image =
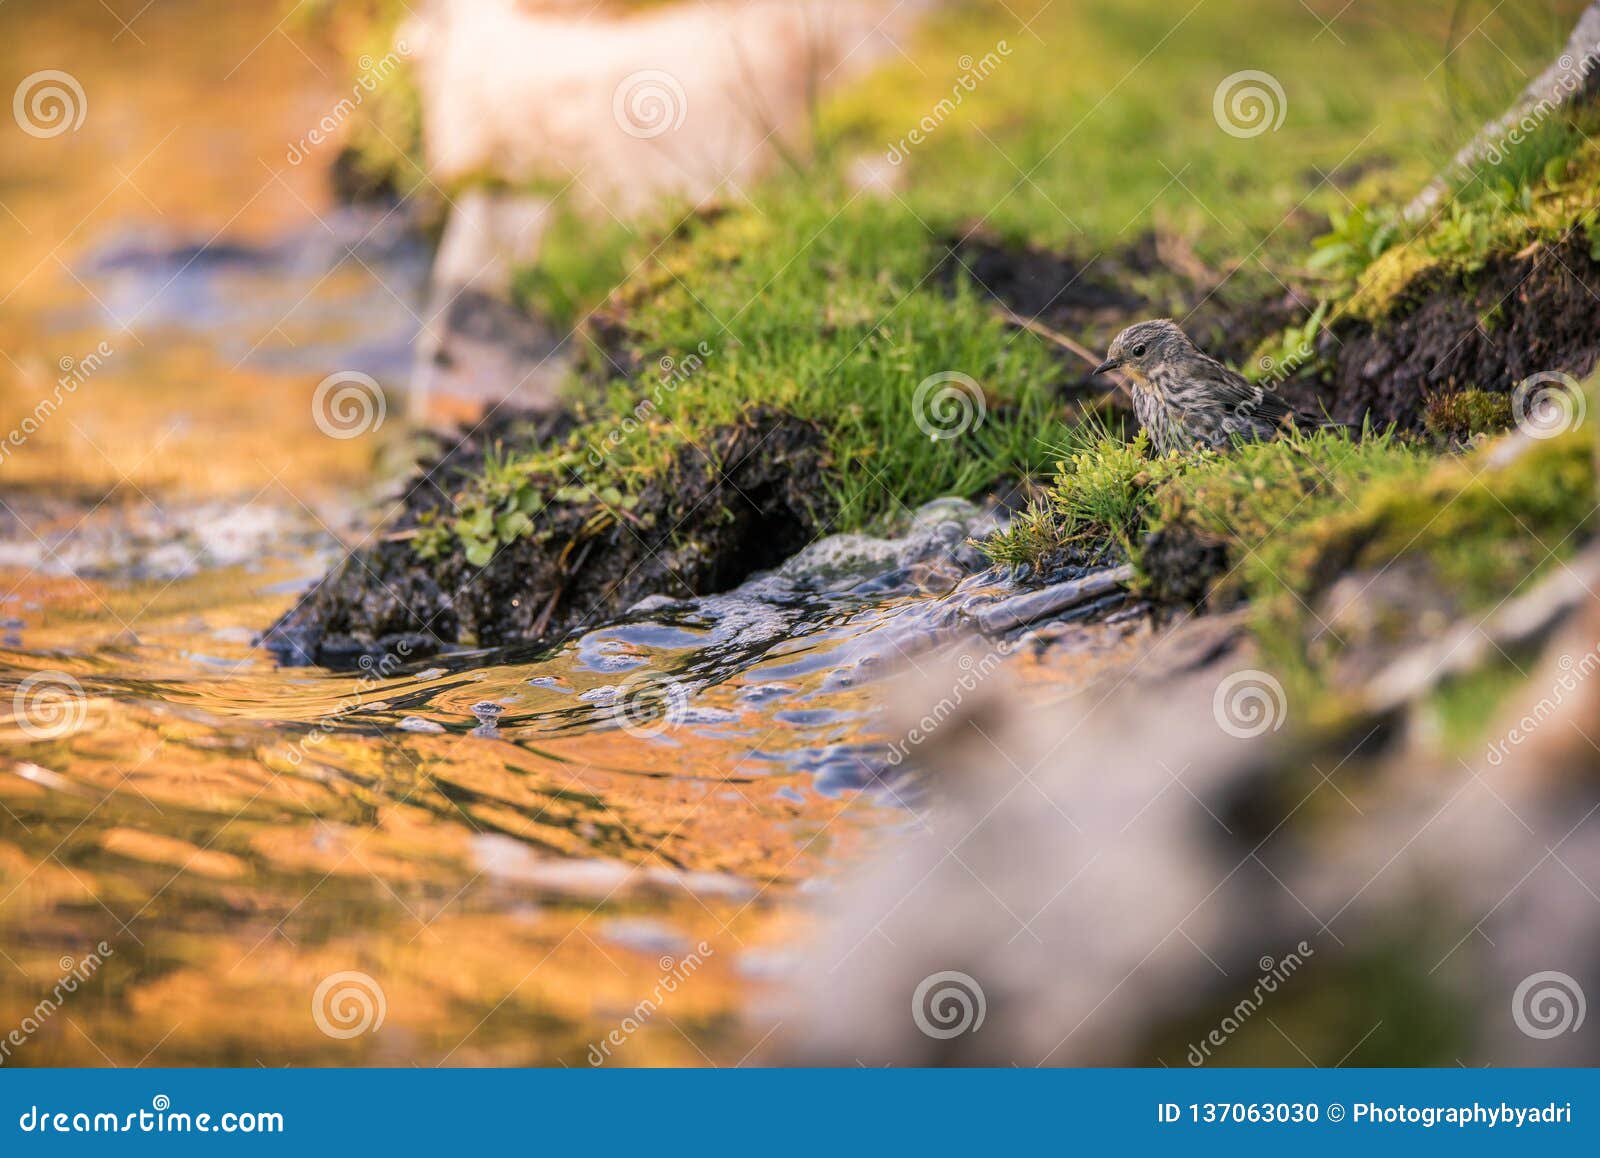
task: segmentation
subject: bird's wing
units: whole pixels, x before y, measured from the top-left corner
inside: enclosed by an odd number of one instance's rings
[[[1280,395],[1263,385],[1250,383],[1239,375],[1217,363],[1204,385],[1212,398],[1224,408],[1244,417],[1255,417],[1271,423],[1278,423],[1296,417],[1296,412]]]

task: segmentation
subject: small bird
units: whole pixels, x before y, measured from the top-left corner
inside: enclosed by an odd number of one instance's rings
[[[1126,328],[1112,340],[1106,360],[1096,367],[1094,375],[1121,368],[1131,380],[1134,412],[1160,454],[1200,446],[1224,450],[1237,439],[1269,439],[1293,427],[1322,425],[1301,417],[1277,394],[1263,385],[1253,384],[1200,350],[1170,319],[1144,321]]]

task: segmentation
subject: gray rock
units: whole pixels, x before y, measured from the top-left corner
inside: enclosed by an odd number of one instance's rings
[[[1080,578],[1002,600],[979,610],[975,617],[982,630],[989,634],[999,634],[1071,609],[1121,589],[1134,579],[1132,566],[1123,566],[1092,573]]]

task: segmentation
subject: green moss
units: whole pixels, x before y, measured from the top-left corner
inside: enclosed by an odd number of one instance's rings
[[[1311,254],[1303,263],[1307,274],[1326,278],[1318,320],[1330,325],[1349,318],[1379,324],[1405,312],[1410,302],[1447,277],[1469,277],[1493,258],[1566,239],[1575,231],[1582,231],[1600,256],[1600,217],[1591,194],[1600,176],[1600,147],[1592,139],[1600,127],[1600,110],[1592,109],[1552,115],[1457,178],[1441,205],[1419,224],[1405,221],[1399,198],[1385,204],[1359,203],[1332,209],[1329,230],[1313,240]],[[1298,328],[1263,346],[1264,355],[1305,341]],[[1497,307],[1479,319],[1486,332],[1500,323]]]
[[[551,502],[565,492],[629,497],[660,477],[687,444],[703,445],[713,431],[737,422],[756,403],[815,422],[827,432],[833,471],[816,481],[838,513],[838,529],[856,528],[946,494],[975,495],[998,480],[1037,472],[1050,460],[1040,440],[1054,429],[1053,385],[1061,369],[1046,347],[1016,338],[971,288],[951,295],[928,281],[940,254],[918,223],[879,201],[840,215],[827,195],[787,187],[769,193],[762,214],[734,214],[690,224],[644,263],[610,304],[627,323],[621,337],[590,362],[613,368],[626,361],[644,368],[637,381],[617,377],[579,408],[586,419],[563,444],[508,458],[499,481],[486,478],[457,497],[469,526],[525,486]]]
[[[1417,480],[1428,470],[1425,453],[1389,435],[1371,432],[1357,440],[1342,431],[1315,431],[1273,441],[1247,444],[1174,477],[1159,490],[1146,532],[1224,548],[1230,569],[1217,579],[1214,594],[1225,601],[1258,595],[1264,576],[1288,568],[1295,556],[1284,553],[1293,531],[1347,506],[1357,494],[1384,480]]]
[[[1421,245],[1401,245],[1380,255],[1362,271],[1357,282],[1346,298],[1340,302],[1339,316],[1357,318],[1375,322],[1386,318],[1397,310],[1407,291],[1420,285],[1425,275],[1441,267],[1441,263]]]
[[[1510,427],[1513,417],[1510,398],[1506,395],[1473,388],[1466,390],[1437,394],[1428,399],[1424,414],[1424,425],[1429,433],[1446,442],[1464,442],[1479,434],[1498,433]]]
[[[1418,463],[1342,494],[1256,547],[1239,570],[1253,604],[1254,631],[1276,664],[1304,693],[1299,701],[1316,705],[1313,722],[1337,723],[1344,708],[1337,698],[1323,694],[1328,676],[1346,648],[1341,638],[1325,629],[1312,610],[1321,592],[1340,575],[1380,572],[1406,561],[1432,588],[1448,593],[1453,608],[1467,615],[1483,613],[1518,594],[1577,551],[1592,533],[1595,478],[1592,433],[1583,428],[1555,439],[1527,444],[1521,454],[1502,462],[1509,442],[1493,442],[1466,456]]]
[[[1044,500],[1021,522],[983,546],[996,561],[1042,563],[1046,553],[1070,548],[1081,559],[1096,560],[1121,552],[1144,571],[1146,542],[1155,533],[1178,534],[1187,540],[1223,546],[1231,558],[1243,559],[1288,524],[1312,516],[1375,478],[1397,475],[1419,477],[1427,468],[1422,452],[1379,433],[1357,442],[1341,431],[1314,431],[1279,440],[1242,444],[1223,454],[1204,450],[1152,458],[1143,434],[1130,445],[1092,426],[1074,436]],[[1226,578],[1231,595],[1246,596],[1238,569]]]
[[[1578,549],[1592,532],[1595,474],[1592,431],[1584,427],[1549,440],[1501,439],[1464,456],[1438,456],[1426,447],[1370,431],[1362,440],[1326,431],[1159,461],[1144,458],[1141,447],[1104,439],[1064,461],[1046,500],[984,549],[998,561],[1048,566],[1065,553],[1080,561],[1124,552],[1135,564],[1145,585],[1158,596],[1204,598],[1214,605],[1249,603],[1254,631],[1275,665],[1318,708],[1313,723],[1336,724],[1342,710],[1337,698],[1326,695],[1327,677],[1344,646],[1313,611],[1322,593],[1341,576],[1382,571],[1403,561],[1470,615],[1516,595]]]
[[[1505,444],[1491,444],[1468,456],[1438,461],[1420,479],[1407,474],[1377,480],[1319,519],[1300,524],[1284,543],[1267,551],[1268,559],[1284,562],[1289,583],[1307,591],[1333,558],[1354,569],[1380,566],[1406,554],[1426,557],[1441,580],[1472,608],[1516,594],[1548,567],[1575,552],[1587,527],[1595,488],[1592,434],[1582,428],[1555,439],[1533,442],[1506,464],[1499,460]]]
[[[934,13],[913,40],[910,61],[893,61],[824,104],[809,172],[774,176],[714,217],[663,215],[637,232],[561,212],[542,269],[519,279],[523,300],[565,322],[604,303],[607,320],[576,398],[584,422],[566,443],[507,461],[508,480],[468,487],[460,497],[468,547],[529,488],[545,503],[571,492],[626,500],[651,483],[682,450],[759,404],[811,419],[827,430],[830,467],[818,482],[839,514],[831,529],[857,529],[943,494],[974,496],[998,480],[1046,471],[1063,414],[1053,394],[1065,371],[1043,342],[1000,325],[985,291],[941,285],[946,240],[979,226],[1006,238],[1094,253],[1128,245],[1145,229],[1186,235],[1204,262],[1253,253],[1223,291],[1243,297],[1278,285],[1269,269],[1303,264],[1317,211],[1342,209],[1347,194],[1306,176],[1316,167],[1383,158],[1351,186],[1372,204],[1419,185],[1447,154],[1457,131],[1441,123],[1407,39],[1432,45],[1444,2],[1404,6],[1382,29],[1349,22],[1337,43],[1309,37],[1306,12],[1268,0],[1237,0],[1188,12],[1178,36],[1163,0],[1097,0],[1081,5],[975,0]],[[1150,471],[1110,459],[1071,468],[1077,478],[996,549],[1019,560],[1054,531],[1057,549],[1126,551],[1149,495],[1111,493]],[[1217,123],[1212,100],[1227,74],[1206,46],[1223,40],[1267,62],[1284,89],[1285,118],[1269,135],[1245,140]],[[957,376],[974,416],[958,438],[932,438],[917,390],[936,375]],[[1397,286],[1436,258],[1394,243],[1382,220],[1345,217],[1342,233],[1378,257],[1362,278],[1391,260],[1404,265]],[[851,161],[898,150],[903,187],[887,197],[851,185]],[[1333,308],[1277,351],[1302,356]],[[937,109],[936,123],[919,145],[903,140]],[[612,294],[603,290],[622,268],[629,272]],[[1020,17],[1044,40],[1016,29]]]
[[[979,545],[992,561],[1048,570],[1061,561],[1098,562],[1130,555],[1135,549],[1134,538],[1142,532],[1155,488],[1205,457],[1176,455],[1151,458],[1148,439],[1142,432],[1130,443],[1093,423],[1075,429],[1062,449],[1053,481],[1042,498],[1013,520],[1006,530]]]
[[[1516,253],[1530,246],[1556,242],[1579,230],[1592,237],[1597,216],[1592,191],[1600,175],[1600,145],[1585,140],[1578,127],[1555,119],[1549,132],[1539,136],[1533,160],[1519,154],[1506,155],[1499,166],[1481,166],[1421,228],[1387,245],[1364,266],[1350,269],[1356,276],[1334,314],[1379,321],[1402,309],[1408,292],[1429,277],[1471,275],[1495,255]],[[1390,221],[1398,222],[1397,211],[1390,210]]]

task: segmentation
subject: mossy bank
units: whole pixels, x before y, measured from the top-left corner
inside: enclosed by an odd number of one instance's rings
[[[1052,49],[1023,34],[992,46],[1009,9],[997,4],[956,5],[932,17],[902,63],[893,63],[823,104],[807,150],[760,184],[696,206],[665,205],[646,219],[611,220],[558,204],[540,265],[516,278],[524,305],[578,326],[583,349],[561,420],[536,432],[508,426],[418,478],[390,523],[296,608],[270,637],[288,655],[334,663],[412,636],[438,647],[540,642],[652,593],[705,593],[731,585],[816,535],[888,525],[919,504],[947,494],[978,498],[1047,478],[1061,444],[1090,445],[1076,425],[1101,402],[1083,389],[1084,369],[1006,313],[1021,308],[1091,343],[1133,316],[1179,311],[1201,340],[1253,373],[1273,375],[1296,401],[1349,420],[1454,433],[1351,452],[1372,473],[1448,450],[1505,414],[1461,399],[1507,395],[1527,370],[1584,370],[1593,357],[1595,271],[1576,207],[1594,166],[1575,135],[1482,179],[1424,230],[1404,230],[1388,215],[1351,206],[1400,204],[1453,149],[1460,131],[1440,110],[1435,80],[1405,46],[1436,41],[1450,5],[1410,5],[1381,30],[1352,20],[1338,44],[1316,43],[1308,14],[1257,0],[1195,10],[1178,38],[1162,3],[1024,4]],[[1144,536],[1172,552],[1219,549],[1181,536],[1169,497],[1189,476],[1123,446],[1097,479],[1087,516],[1106,523],[1089,557],[1136,554],[1160,575]],[[1220,38],[1270,55],[1293,112],[1268,138],[1234,132],[1216,115],[1217,61],[1195,47]],[[1082,526],[1051,526],[1077,503],[1069,486],[1022,522],[1050,552],[1086,544]],[[910,154],[881,159],[932,108],[939,123]],[[991,58],[999,62],[980,83],[964,84],[959,60]],[[1546,46],[1500,40],[1530,66]],[[996,553],[1015,560],[1028,554],[1021,534]],[[1153,579],[1151,591],[1178,600],[1198,598]],[[1012,267],[1046,282],[1007,285]]]

